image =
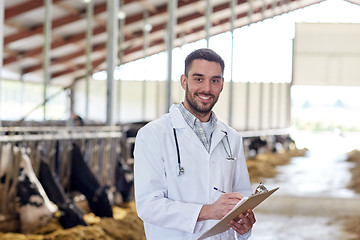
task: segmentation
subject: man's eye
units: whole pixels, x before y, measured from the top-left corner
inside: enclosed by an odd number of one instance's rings
[[[195,81],[202,81],[202,79],[200,78],[195,78]]]

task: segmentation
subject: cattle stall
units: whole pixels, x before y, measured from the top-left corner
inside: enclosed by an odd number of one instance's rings
[[[39,218],[44,219],[44,213],[48,218],[58,214],[65,229],[79,224],[85,225],[82,216],[82,211],[76,205],[77,201],[86,201],[89,208],[96,216],[105,217],[112,217],[111,207],[114,201],[128,201],[131,188],[123,185],[132,186],[132,173],[122,155],[126,152],[121,149],[124,141],[122,127],[85,126],[87,127],[1,127],[0,133],[0,231],[13,231],[30,232],[30,228],[25,230],[23,222],[34,222],[35,219],[30,220],[27,212],[39,212]]]

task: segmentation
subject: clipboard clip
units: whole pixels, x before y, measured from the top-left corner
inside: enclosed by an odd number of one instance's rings
[[[254,194],[251,195],[254,195],[262,193],[268,192],[268,190],[265,186],[262,181],[261,181],[257,187],[256,188]]]

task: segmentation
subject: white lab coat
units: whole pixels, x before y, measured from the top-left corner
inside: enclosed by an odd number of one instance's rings
[[[205,148],[198,137],[185,121],[178,107],[173,105],[168,113],[156,120],[149,123],[139,130],[136,138],[134,154],[135,160],[134,172],[135,176],[135,194],[136,206],[139,217],[143,220],[146,234],[148,240],[196,239],[218,221],[210,220],[196,222],[202,205],[214,203],[222,194],[212,188],[216,187],[227,192],[238,192],[245,196],[250,196],[252,192],[244,154],[242,138],[236,131],[218,120],[212,136],[210,154]],[[238,235],[231,229],[226,232],[208,239],[236,239],[235,235],[241,238],[246,238],[251,234]],[[179,170],[176,146],[174,137],[173,128],[176,130],[180,153],[181,164],[184,169],[184,174],[178,176]],[[228,145],[224,132],[227,132],[232,152],[237,160],[226,160],[227,154],[221,141],[223,140],[228,151]]]

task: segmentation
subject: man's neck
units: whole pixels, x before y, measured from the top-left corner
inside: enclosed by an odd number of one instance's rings
[[[212,112],[211,110],[209,113],[200,113],[196,111],[193,110],[185,100],[183,103],[182,101],[182,103],[187,110],[197,118],[201,121],[199,122],[208,122],[210,119]]]

